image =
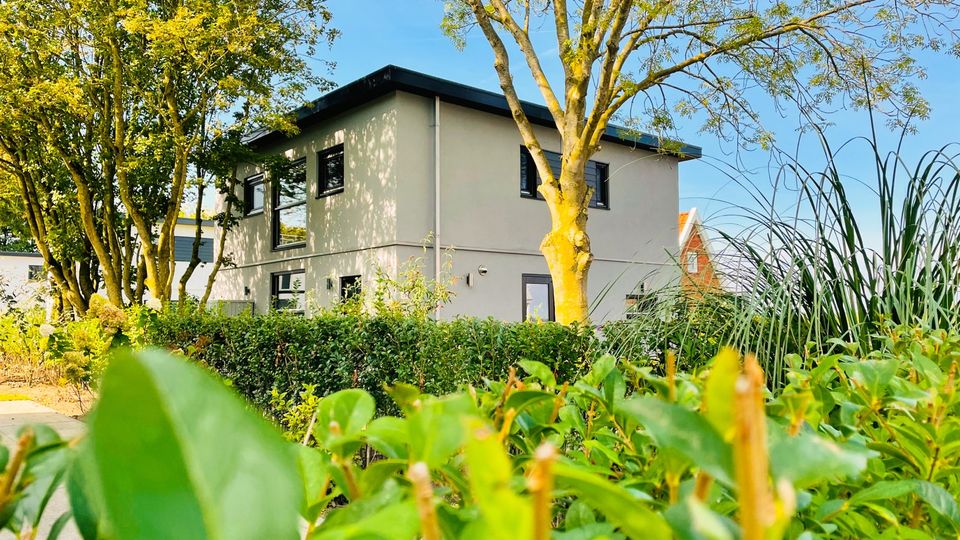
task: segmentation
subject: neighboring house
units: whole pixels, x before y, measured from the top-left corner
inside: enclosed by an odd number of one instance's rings
[[[47,277],[42,256],[38,253],[22,253],[0,252],[0,296],[9,295],[18,304],[36,299],[43,303],[47,300],[44,296],[44,287],[47,283]],[[192,296],[200,297],[204,292],[212,267],[216,237],[214,223],[204,219],[201,223],[201,243],[199,251],[200,265],[196,267],[187,285],[187,292]],[[188,266],[191,259],[195,228],[195,219],[179,218],[175,228],[175,271],[173,285],[173,295],[176,300],[180,279]]]
[[[710,247],[709,239],[704,232],[697,208],[692,208],[687,212],[683,212],[679,214],[678,226],[680,231],[679,238],[679,245],[680,253],[678,258],[681,268],[681,287],[687,291],[699,294],[708,291],[717,291],[721,289],[721,284]]]
[[[198,253],[200,264],[196,267],[187,284],[186,291],[190,296],[201,297],[205,291],[208,279],[212,269],[215,253],[215,243],[218,236],[213,221],[209,220],[201,220],[201,242]],[[196,222],[194,218],[178,218],[174,231],[174,248],[175,268],[172,293],[173,299],[177,299],[179,281],[188,267],[192,256],[193,244],[196,231]]]
[[[43,258],[39,253],[31,252],[0,252],[0,311],[8,301],[20,305],[37,300],[42,301],[43,288],[46,284],[46,275],[43,268]]]
[[[438,314],[442,318],[467,315],[513,320],[529,317],[554,318],[551,278],[538,246],[551,225],[548,210],[537,196],[537,175],[502,95],[390,66],[324,96],[296,113],[300,132],[292,138],[276,132],[254,134],[249,144],[265,154],[287,156],[295,169],[281,187],[258,164],[244,164],[240,169],[238,196],[244,201],[245,216],[227,237],[225,249],[236,266],[222,269],[217,281],[217,297],[254,302],[257,313],[275,307],[302,310],[305,297],[325,306],[348,294],[372,287],[377,267],[393,277],[410,258],[423,257],[425,272],[432,277],[442,268],[441,253],[451,249],[454,299]],[[589,230],[595,259],[590,272],[589,290],[595,322],[622,317],[632,294],[643,284],[653,286],[670,280],[659,271],[672,269],[676,253],[679,161],[700,157],[699,147],[683,146],[684,158],[658,153],[657,139],[645,135],[634,138],[612,127],[587,169],[587,179],[596,189],[590,205]],[[546,108],[527,103],[524,108],[552,162],[559,167],[560,139]]]

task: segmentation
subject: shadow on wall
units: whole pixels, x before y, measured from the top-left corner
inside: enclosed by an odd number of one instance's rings
[[[380,100],[344,115],[339,116],[268,149],[267,153],[283,155],[292,160],[306,158],[306,241],[303,246],[276,250],[273,241],[274,216],[272,190],[268,189],[263,212],[246,217],[227,236],[225,252],[237,266],[222,269],[218,278],[216,299],[254,301],[259,312],[271,304],[271,273],[305,269],[304,287],[315,294],[322,305],[324,297],[329,301],[336,297],[326,287],[327,277],[337,282],[340,276],[370,273],[360,251],[395,242],[397,238],[397,196],[399,188],[396,168],[397,114],[388,100]],[[340,144],[344,145],[344,186],[341,192],[321,193],[319,153]],[[387,269],[393,268],[396,262],[377,256],[378,261]],[[262,171],[256,166],[244,169],[243,178]],[[242,180],[238,189],[242,199]]]

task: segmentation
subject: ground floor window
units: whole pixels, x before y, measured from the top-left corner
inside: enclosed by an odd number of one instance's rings
[[[286,311],[303,314],[305,297],[304,276],[304,270],[291,271],[275,273],[271,275],[271,293],[273,308],[279,311]]]
[[[535,274],[522,274],[523,320],[538,320],[551,321],[555,320],[554,295],[551,275]]]
[[[360,297],[362,292],[361,277],[360,275],[353,275],[349,276],[342,276],[340,279],[340,291],[341,299],[345,301]]]

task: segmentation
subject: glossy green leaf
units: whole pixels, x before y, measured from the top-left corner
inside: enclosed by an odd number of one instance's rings
[[[663,517],[647,508],[646,504],[631,495],[629,491],[596,475],[565,463],[557,463],[554,468],[557,486],[574,491],[580,500],[600,512],[630,538],[659,539],[671,539],[670,529]]]
[[[317,449],[304,446],[298,444],[294,445],[297,456],[298,470],[303,488],[303,504],[301,508],[301,515],[309,521],[316,520],[328,497],[327,493],[331,479],[330,469],[331,465],[329,456]]]
[[[485,537],[503,539],[528,538],[532,530],[532,512],[529,500],[514,493],[511,488],[512,465],[506,452],[494,434],[480,422],[471,426],[472,434],[465,448],[465,454],[472,499],[479,509],[482,517],[482,523],[473,525],[471,535],[478,535],[482,531]]]
[[[406,420],[409,440],[410,458],[415,461],[422,461],[432,468],[439,466],[463,445],[466,435],[465,418],[476,415],[476,408],[468,395],[460,394],[441,399],[434,398],[424,399],[419,410],[411,414]]]
[[[552,388],[556,386],[556,379],[551,369],[541,362],[529,360],[521,360],[517,362],[523,370],[531,376],[541,382],[545,388]]]
[[[352,441],[366,426],[374,416],[376,405],[374,399],[366,391],[358,389],[348,389],[334,393],[321,399],[317,409],[317,416],[314,431],[315,437],[324,448],[332,449],[346,441]],[[331,425],[336,422],[336,429]]]
[[[733,471],[732,449],[704,417],[679,405],[668,403],[653,397],[632,398],[621,403],[617,410],[641,423],[660,446],[675,450],[722,482],[732,485]]]
[[[303,489],[297,475],[295,454],[273,427],[242,403],[230,390],[201,368],[157,350],[134,354],[126,352],[115,355],[103,379],[100,400],[89,427],[92,475],[84,479],[99,483],[104,515],[116,538],[150,538],[275,539],[298,537],[297,517],[301,504]]]
[[[419,530],[419,520],[416,508],[412,501],[403,501],[388,505],[366,516],[351,522],[334,527],[321,527],[309,538],[313,540],[414,540]]]

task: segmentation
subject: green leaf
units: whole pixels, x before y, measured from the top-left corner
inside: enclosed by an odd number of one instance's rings
[[[520,360],[518,363],[523,370],[531,376],[541,382],[545,388],[552,388],[556,386],[556,379],[551,369],[541,362],[529,360]]]
[[[735,384],[740,371],[739,354],[730,348],[724,348],[714,359],[707,379],[705,384],[703,402],[705,411],[704,415],[714,428],[722,435],[725,440],[730,440],[733,434],[734,422],[734,404]]]
[[[314,432],[317,440],[323,447],[335,451],[345,442],[354,440],[372,419],[375,413],[376,404],[374,399],[366,391],[358,389],[348,389],[334,393],[321,399],[317,409],[317,417]],[[331,429],[333,421],[338,425],[336,430]]]
[[[25,462],[20,482],[25,484],[13,518],[16,523],[22,528],[28,525],[33,529],[37,527],[50,499],[65,477],[70,459],[69,451],[65,444],[60,442],[58,435],[55,442],[47,438],[47,444],[29,452]]]
[[[327,499],[327,492],[331,480],[330,469],[330,459],[327,454],[315,448],[294,444],[297,454],[298,471],[302,482],[304,497],[301,509],[301,515],[309,521],[315,521],[325,505],[324,503]]]
[[[553,402],[557,397],[552,393],[539,390],[522,390],[511,393],[504,406],[504,410],[514,409],[519,413],[526,407],[547,401]]]
[[[736,525],[727,518],[714,512],[704,504],[693,497],[689,497],[683,501],[670,507],[664,512],[664,516],[672,527],[678,538],[682,540],[731,540],[738,537]]]
[[[652,511],[641,501],[632,495],[629,491],[598,476],[564,463],[556,463],[554,470],[557,486],[573,490],[579,495],[579,500],[599,511],[629,537],[655,540],[671,538],[671,531],[663,517]]]
[[[328,528],[322,526],[311,536],[311,540],[346,540],[353,539],[376,540],[411,540],[415,539],[419,530],[419,520],[416,508],[412,501],[403,501],[386,506],[362,518],[343,525]]]
[[[592,365],[591,369],[581,380],[588,386],[595,387],[599,385],[616,366],[617,361],[615,357],[609,354],[606,354],[595,360]]]
[[[47,537],[47,540],[57,540],[63,532],[73,515],[68,511],[59,516],[52,525]]]
[[[772,439],[770,447],[770,466],[775,478],[785,478],[791,481],[795,487],[801,489],[824,480],[834,480],[855,477],[865,470],[869,459],[878,454],[866,449],[850,445],[842,445],[809,432],[792,437],[775,429],[768,429]]]
[[[482,518],[482,523],[471,526],[472,535],[480,535],[482,530],[485,537],[509,539],[530,537],[532,530],[532,511],[529,500],[514,493],[510,487],[513,473],[511,462],[504,448],[489,428],[478,422],[472,428],[473,434],[465,448],[465,455],[472,498],[479,508]]]
[[[942,486],[923,480],[895,480],[891,481],[881,481],[855,494],[848,500],[848,506],[853,507],[870,501],[900,498],[909,494],[914,493],[930,506],[935,512],[944,518],[953,526],[954,530],[960,530],[960,510],[956,500]]]
[[[103,379],[100,399],[89,427],[92,476],[84,479],[98,483],[103,499],[104,519],[109,522],[111,535],[118,538],[202,538],[229,539],[296,538],[303,490],[298,479],[294,453],[275,429],[243,403],[219,381],[198,366],[154,350],[136,354],[124,352],[114,356]]]
[[[620,404],[617,411],[634,419],[644,426],[659,446],[675,450],[720,481],[729,485],[733,484],[733,464],[732,449],[705,418],[681,406],[668,403],[654,397],[645,397],[626,400]]]
[[[403,459],[407,458],[408,428],[406,420],[394,417],[380,417],[370,423],[364,433],[367,441],[373,448],[390,458]]]
[[[466,436],[466,429],[464,425],[464,418],[476,414],[476,408],[470,398],[464,393],[441,399],[424,399],[420,409],[407,418],[408,436],[411,460],[425,462],[431,468],[436,468],[442,464],[461,447]]]

